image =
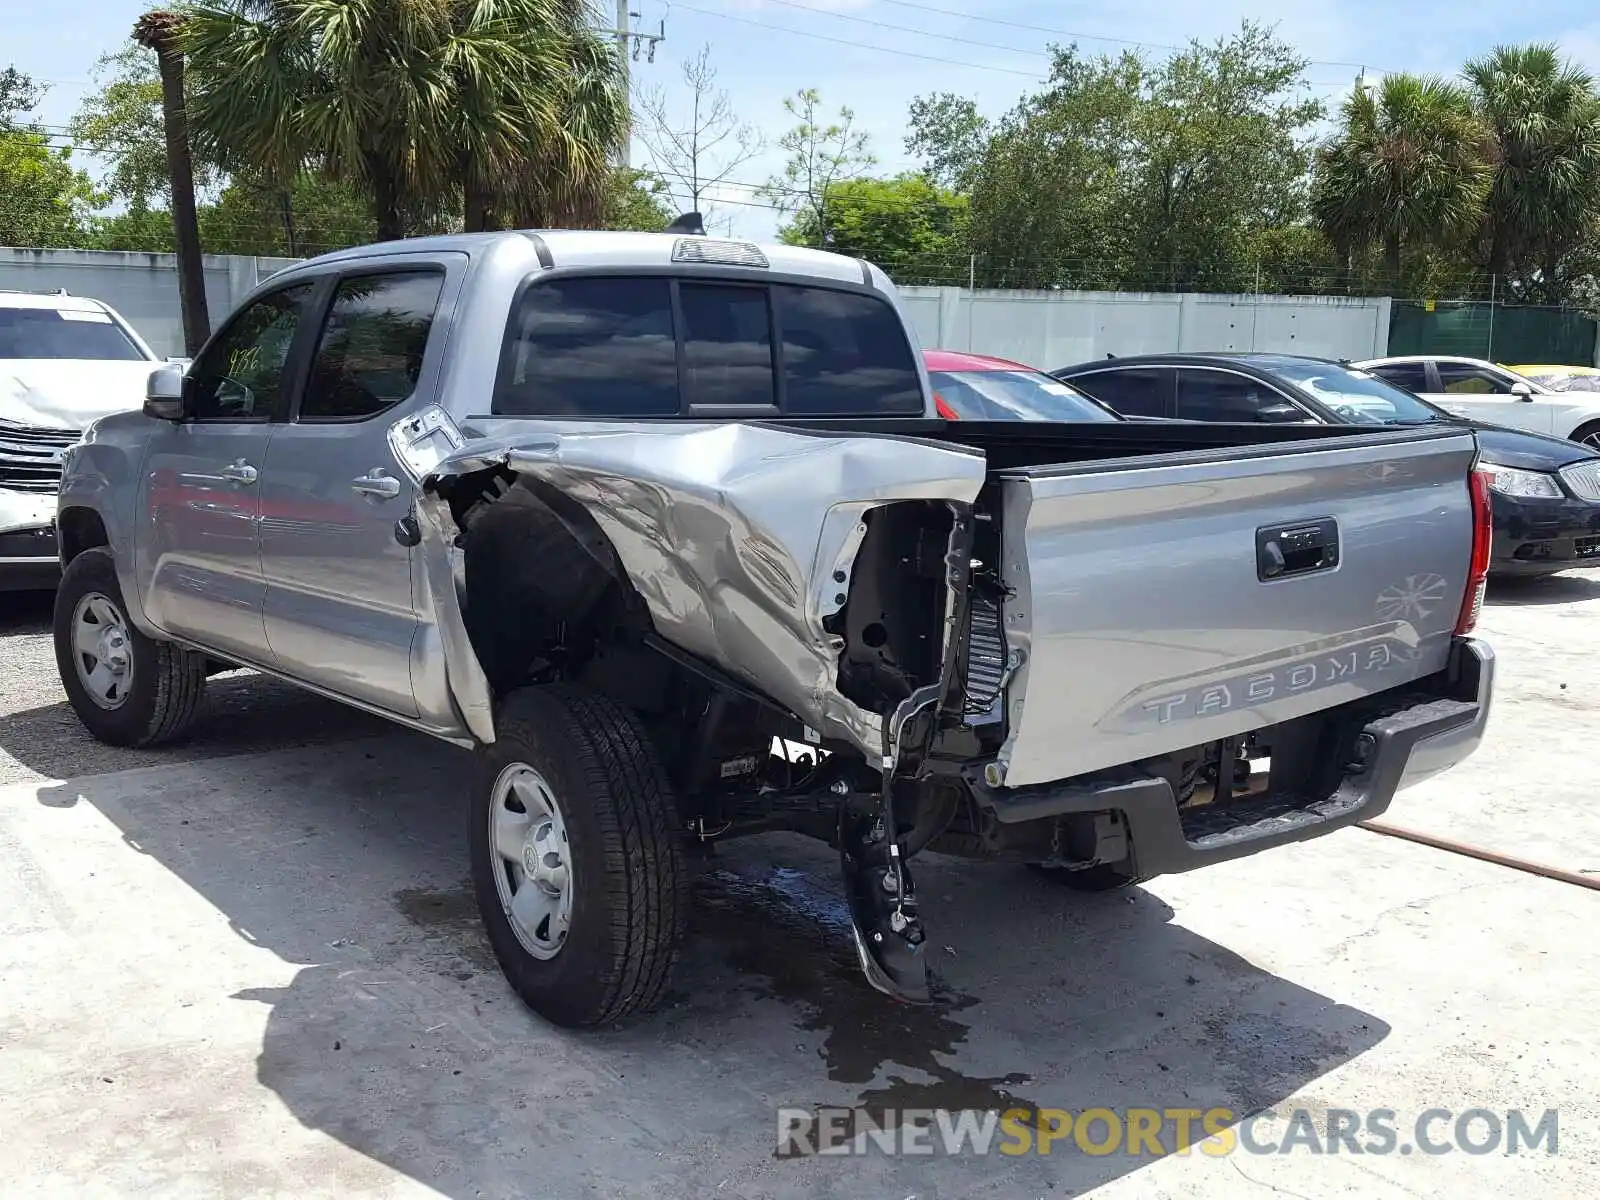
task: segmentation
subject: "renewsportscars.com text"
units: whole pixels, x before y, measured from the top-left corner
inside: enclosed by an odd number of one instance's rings
[[[777,1113],[777,1156],[924,1155],[1041,1155],[1073,1153],[1153,1158],[1195,1152],[1218,1158],[1243,1152],[1254,1155],[1448,1155],[1556,1154],[1558,1150],[1558,1110],[1429,1109],[1409,1117],[1391,1109],[1269,1110],[1241,1117],[1228,1108],[1093,1108],[1073,1110],[1040,1107],[985,1111],[932,1109],[780,1108]]]

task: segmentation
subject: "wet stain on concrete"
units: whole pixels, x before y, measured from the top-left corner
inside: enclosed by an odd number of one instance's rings
[[[979,1003],[975,997],[955,993],[934,979],[935,1003],[924,1006],[901,1004],[877,992],[865,981],[857,962],[844,899],[826,894],[804,873],[779,868],[756,878],[721,869],[696,881],[692,926],[697,935],[714,942],[738,971],[760,980],[760,989],[799,1008],[798,1028],[824,1034],[822,1052],[830,1081],[861,1086],[855,1111],[883,1127],[892,1127],[902,1109],[1023,1110],[1031,1124],[1037,1106],[1012,1090],[1033,1080],[1022,1072],[993,1076],[969,1076],[952,1063],[970,1028],[954,1015]]]
[[[468,882],[452,888],[406,888],[393,893],[395,908],[421,933],[425,943],[459,961],[445,964],[440,968],[442,973],[458,979],[470,978],[459,970],[460,960],[480,971],[497,971],[498,967],[480,921],[474,894]]]

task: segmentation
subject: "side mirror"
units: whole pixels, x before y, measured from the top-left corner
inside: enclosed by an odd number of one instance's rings
[[[161,420],[180,422],[185,418],[185,372],[183,366],[169,365],[154,370],[148,378],[146,399],[142,409],[145,415]]]
[[[1533,388],[1528,382],[1519,381],[1511,384],[1510,394],[1522,401],[1532,402],[1534,396]]]

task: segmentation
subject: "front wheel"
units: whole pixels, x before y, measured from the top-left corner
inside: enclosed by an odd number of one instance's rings
[[[1600,450],[1600,421],[1593,421],[1581,426],[1572,432],[1569,439],[1584,445],[1592,449]]]
[[[98,548],[82,552],[68,564],[55,595],[53,624],[54,646],[61,681],[71,706],[86,729],[99,741],[122,747],[149,747],[176,739],[188,729],[198,711],[204,692],[207,662],[203,656],[176,645],[147,637],[129,620],[111,552]]]
[[[469,832],[474,890],[491,946],[513,989],[531,1009],[559,1026],[586,1027],[611,1023],[651,1007],[663,993],[687,921],[688,873],[672,792],[651,743],[633,715],[606,698],[576,687],[520,689],[507,697],[496,720],[496,742],[479,750]]]

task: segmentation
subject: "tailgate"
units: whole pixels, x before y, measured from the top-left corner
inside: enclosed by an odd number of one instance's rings
[[[1155,757],[1300,717],[1415,680],[1444,668],[1466,585],[1472,545],[1472,512],[1468,478],[1477,447],[1469,430],[1372,432],[1351,438],[999,472],[1006,638],[1020,658],[1007,687],[1008,736],[1000,757],[1008,788],[1042,783]]]

